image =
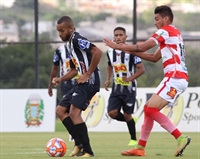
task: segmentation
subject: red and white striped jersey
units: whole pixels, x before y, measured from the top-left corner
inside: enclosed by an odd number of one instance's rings
[[[185,63],[185,52],[183,40],[182,36],[177,28],[171,25],[167,25],[169,26],[165,26],[155,32],[150,38],[154,40],[156,43],[160,45],[161,54],[163,63],[163,66],[164,76],[167,77],[182,78],[188,80],[188,74],[187,69]]]

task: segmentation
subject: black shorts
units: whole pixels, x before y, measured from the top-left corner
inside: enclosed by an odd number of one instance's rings
[[[117,110],[116,109],[119,111],[122,109],[124,113],[131,114],[132,114],[134,110],[136,96],[135,98],[135,92],[131,92],[133,93],[125,94],[118,94],[120,95],[111,94],[109,98],[108,103],[107,111],[109,112],[113,110]]]
[[[69,92],[73,87],[74,86],[71,81],[64,81],[66,82],[62,82],[60,85],[62,96],[63,96]]]
[[[70,107],[71,104],[78,108],[82,110],[85,110],[89,105],[90,101],[94,95],[98,92],[95,88],[94,90],[94,86],[89,84],[90,83],[86,83],[82,84],[78,84],[73,87],[63,98],[58,105],[66,107]]]

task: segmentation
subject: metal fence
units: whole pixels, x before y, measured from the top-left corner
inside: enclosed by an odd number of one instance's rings
[[[35,47],[34,43],[24,43],[8,43],[0,44],[0,73],[0,88],[6,89],[25,88],[36,88],[35,84],[37,79],[39,82],[39,88],[48,88],[49,77],[50,73],[53,63],[53,55],[54,51],[58,46],[63,44],[58,42],[43,42],[39,43],[38,48],[39,53],[38,56],[38,61],[35,60],[35,56],[34,51],[35,51]],[[200,77],[199,79],[200,71],[200,41],[188,40],[185,42],[186,54],[186,64],[188,68],[189,76],[189,86],[192,87],[200,86]],[[142,60],[146,70],[145,74],[141,76],[138,80],[138,87],[155,87],[159,83],[163,76],[162,64],[160,60],[157,64]],[[106,51],[107,47],[101,42],[94,42],[94,44],[100,48],[104,53],[99,64],[101,72],[102,80],[102,88],[106,78],[106,74],[107,60]],[[38,71],[36,71],[36,67],[38,67]],[[60,93],[57,94],[60,96]],[[38,77],[38,79],[35,78]]]
[[[38,0],[30,1],[26,1],[16,0],[16,2],[12,9],[1,8],[0,26],[3,26],[5,31],[1,31],[1,37],[5,36],[5,39],[11,38],[20,42],[8,42],[1,39],[0,46],[0,89],[31,88],[47,88],[48,86],[50,72],[53,64],[53,52],[62,42],[54,40],[52,41],[46,41],[39,39],[37,32],[38,32],[38,11],[45,19],[47,16],[45,10],[48,11],[49,7],[45,4],[40,3],[39,8],[38,7]],[[189,76],[189,86],[192,87],[200,86],[200,37],[193,39],[188,38],[183,39],[185,40],[186,58],[186,64],[188,68]],[[161,61],[156,64],[142,60],[146,69],[145,74],[141,76],[138,80],[138,87],[154,87],[158,85],[163,76],[163,73]],[[104,53],[101,60],[99,64],[101,70],[102,82],[102,88],[106,79],[106,75],[107,59],[106,54],[107,47],[103,44],[101,39],[95,41],[91,40],[96,45],[101,49]],[[45,32],[39,35],[45,39],[55,39],[56,30],[53,27],[54,33],[50,26],[45,26],[41,24],[40,29],[44,27]],[[54,21],[61,15],[65,15],[68,10],[67,11],[63,11],[61,6],[59,11],[56,9],[51,8],[51,14],[53,17],[52,21]],[[72,13],[75,23],[80,19],[79,15],[73,15],[77,12]],[[10,23],[13,19],[14,17],[18,26],[21,27],[15,28],[16,25]],[[73,6],[75,1],[66,1],[67,6],[69,2]],[[35,40],[32,42],[22,42],[24,37],[27,37],[24,41]],[[16,12],[24,15],[24,17],[18,17],[18,14],[14,13]],[[5,20],[5,25],[1,25],[1,19]],[[11,33],[6,32],[9,28],[11,26]],[[146,39],[137,39],[138,42],[144,41]],[[36,20],[36,23],[31,23],[34,19]],[[60,92],[58,89],[58,96],[60,96]],[[29,29],[29,32],[22,29]],[[14,35],[14,29],[17,32]],[[152,52],[156,49],[152,49],[150,51]],[[21,34],[23,37],[20,37]],[[33,9],[33,5],[35,6]],[[49,33],[47,36],[47,32]],[[47,25],[48,23],[44,24]]]

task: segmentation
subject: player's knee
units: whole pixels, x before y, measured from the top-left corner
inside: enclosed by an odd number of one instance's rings
[[[113,119],[115,119],[118,114],[118,111],[114,110],[110,111],[109,110],[108,115]]]
[[[57,106],[56,109],[56,116],[61,119],[62,117],[65,113],[65,110],[64,112],[63,107],[59,106]]]
[[[144,114],[147,115],[147,106],[145,104],[144,109]]]
[[[124,113],[124,118],[126,121],[130,121],[132,118],[133,120],[132,115],[133,114],[130,114]]]
[[[151,116],[160,111],[159,110],[158,108],[150,107],[146,107],[145,111],[144,109],[146,115],[149,116]]]

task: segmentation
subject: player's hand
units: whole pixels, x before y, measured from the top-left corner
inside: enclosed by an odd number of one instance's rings
[[[57,87],[61,82],[61,78],[58,78],[56,77],[52,79],[52,84],[55,86],[53,87]]]
[[[90,75],[86,73],[85,73],[81,75],[77,78],[78,85],[79,84],[83,83],[88,82],[88,81],[90,77]]]
[[[131,80],[125,76],[123,76],[122,79],[124,82],[129,82]]]
[[[111,81],[107,80],[104,85],[104,87],[106,91],[109,91],[108,87],[110,84],[110,82]]]
[[[103,38],[103,42],[107,45],[105,46],[108,46],[114,49],[118,49],[116,48],[117,46],[117,44],[110,40],[106,38]]]
[[[53,87],[49,86],[48,91],[48,93],[50,97],[53,96],[52,88]]]

